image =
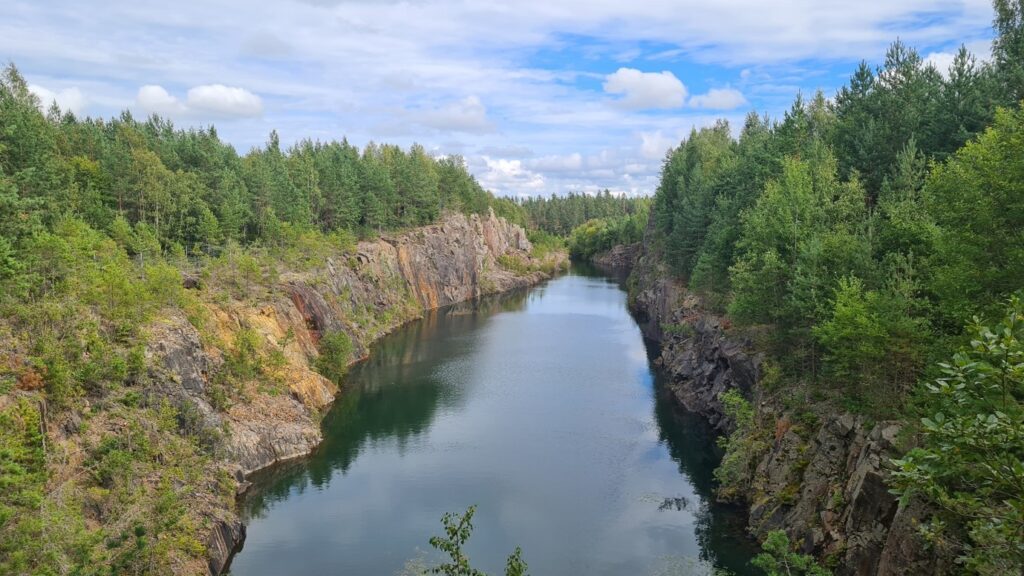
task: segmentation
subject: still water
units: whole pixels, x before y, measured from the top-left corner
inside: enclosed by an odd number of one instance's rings
[[[699,420],[676,411],[664,395],[642,334],[626,308],[626,294],[613,280],[578,270],[530,290],[440,310],[387,336],[375,345],[369,360],[353,368],[335,405],[323,421],[325,441],[315,455],[260,474],[242,505],[249,526],[245,546],[232,563],[233,576],[326,575],[388,575],[400,572],[409,560],[436,561],[427,539],[442,533],[440,516],[476,505],[475,530],[466,549],[475,566],[491,574],[502,574],[505,558],[518,544],[533,576],[578,575],[706,574],[720,566],[745,575],[752,548],[743,535],[743,519],[735,511],[710,504],[711,473],[718,459],[712,438]]]

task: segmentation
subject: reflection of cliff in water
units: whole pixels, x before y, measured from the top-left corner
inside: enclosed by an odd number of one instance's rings
[[[715,483],[713,472],[720,462],[723,453],[717,445],[717,434],[700,415],[688,412],[676,402],[667,386],[663,372],[655,368],[655,418],[658,424],[660,441],[666,445],[672,459],[678,463],[679,471],[687,477],[700,499],[700,506],[696,514],[696,535],[701,551],[701,560],[709,562],[718,568],[724,568],[737,575],[761,573],[751,568],[746,560],[759,551],[755,541],[745,536],[747,519],[743,508],[715,502]],[[659,355],[657,343],[647,342],[650,363]]]
[[[335,471],[346,472],[367,444],[394,439],[400,446],[419,436],[429,428],[439,408],[458,407],[463,401],[464,390],[446,386],[434,375],[442,360],[465,356],[474,339],[462,337],[480,328],[496,313],[520,310],[525,306],[528,290],[518,290],[426,312],[423,318],[398,329],[372,346],[369,359],[353,367],[345,379],[338,397],[322,423],[324,440],[312,456],[283,463],[256,473],[250,479],[253,484],[241,502],[243,516],[260,517],[268,506],[287,497],[292,490],[302,493],[311,485],[320,488],[329,484]],[[534,293],[544,288],[533,288]]]

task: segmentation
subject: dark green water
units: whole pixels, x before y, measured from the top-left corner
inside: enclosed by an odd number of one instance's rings
[[[752,547],[743,535],[743,520],[735,511],[710,504],[711,473],[718,460],[711,435],[699,420],[677,412],[663,395],[639,329],[626,310],[626,295],[611,279],[575,272],[525,292],[439,310],[379,341],[368,361],[354,368],[336,405],[324,420],[325,441],[313,457],[260,474],[244,503],[249,535],[230,572],[236,576],[396,574],[412,558],[435,559],[426,541],[441,531],[441,514],[476,504],[475,531],[467,549],[476,566],[494,575],[502,572],[506,555],[519,544],[534,576],[575,575],[706,574],[714,565],[745,574]]]

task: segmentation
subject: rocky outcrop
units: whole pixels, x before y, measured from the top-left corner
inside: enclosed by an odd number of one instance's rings
[[[240,550],[245,538],[245,525],[236,518],[230,521],[220,520],[216,521],[211,531],[206,545],[207,551],[208,567],[211,574],[222,574],[229,566],[230,560],[235,553]]]
[[[371,342],[427,310],[532,284],[549,277],[543,272],[516,273],[501,266],[502,257],[514,258],[529,269],[541,267],[530,256],[531,246],[523,229],[491,214],[485,216],[450,214],[437,224],[359,244],[353,253],[336,254],[315,270],[281,273],[276,284],[256,298],[242,300],[208,297],[202,332],[182,316],[169,316],[151,326],[147,356],[152,367],[150,394],[168,400],[194,417],[205,437],[215,438],[224,466],[243,482],[245,475],[278,462],[310,453],[322,441],[319,417],[338,393],[338,386],[314,370],[320,341],[328,334],[344,333],[352,343],[351,363],[366,356]],[[253,385],[241,391],[240,397],[218,409],[211,389],[242,332],[273,354],[272,380],[277,384],[268,389]],[[207,550],[211,574],[220,574],[245,532],[236,519],[214,521]]]
[[[917,502],[900,503],[886,485],[892,458],[900,453],[896,438],[902,426],[894,420],[872,424],[849,413],[798,419],[784,407],[777,404],[759,384],[762,359],[747,339],[734,335],[727,320],[705,310],[700,300],[669,274],[655,253],[642,254],[629,280],[631,305],[646,336],[660,343],[662,353],[658,360],[669,377],[671,392],[683,407],[706,417],[721,433],[732,429],[720,400],[725,391],[737,389],[755,406],[756,419],[764,430],[766,451],[757,458],[748,482],[752,489],[744,495],[750,507],[749,525],[752,533],[762,538],[771,530],[784,530],[801,549],[826,561],[841,576],[877,576],[950,573],[949,557],[929,549],[918,532],[918,526],[929,518],[929,512]]]
[[[653,255],[644,255],[638,262],[630,281],[631,288],[630,305],[646,337],[661,343],[660,362],[664,370],[672,376],[670,387],[675,398],[688,410],[703,415],[719,432],[726,432],[730,427],[720,399],[723,392],[736,388],[749,398],[759,377],[761,355],[752,352],[749,340],[727,334],[723,320],[703,310],[700,301],[669,275]]]
[[[612,275],[625,277],[629,275],[636,264],[642,252],[642,243],[637,242],[632,244],[624,245],[617,245],[607,251],[596,254],[591,259],[594,264],[601,270]]]

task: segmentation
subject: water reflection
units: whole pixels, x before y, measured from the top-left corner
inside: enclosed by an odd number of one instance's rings
[[[711,503],[713,469],[718,460],[711,433],[700,420],[675,410],[649,360],[657,352],[646,344],[625,306],[625,294],[616,283],[577,265],[572,274],[532,290],[453,307],[433,313],[381,340],[366,362],[354,368],[337,403],[323,421],[325,441],[313,457],[281,466],[258,476],[242,506],[249,519],[249,538],[231,571],[237,576],[281,574],[393,574],[438,532],[440,514],[478,504],[476,527],[469,551],[475,563],[489,573],[500,573],[508,550],[520,544],[534,574],[705,574],[718,565],[744,575],[750,552],[738,515]]]
[[[344,474],[366,444],[392,438],[400,449],[427,429],[439,408],[459,406],[462,390],[448,386],[423,366],[436,356],[468,354],[472,341],[464,338],[444,338],[451,334],[469,334],[480,328],[496,313],[522,310],[528,298],[543,294],[543,286],[533,290],[518,290],[427,312],[423,318],[400,328],[372,347],[370,357],[353,367],[335,403],[322,422],[323,440],[314,457],[289,461],[252,475],[252,485],[240,503],[244,518],[262,518],[269,506],[288,497],[290,493],[304,493],[309,486],[325,489],[336,471]]]

